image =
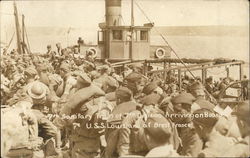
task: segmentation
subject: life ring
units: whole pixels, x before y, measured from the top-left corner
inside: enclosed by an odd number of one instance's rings
[[[91,53],[93,58],[95,58],[97,55],[97,49],[93,47],[91,47],[88,49],[88,53]]]
[[[161,48],[157,48],[159,49],[156,49],[155,54],[157,58],[162,59],[165,55],[166,54],[165,49]]]

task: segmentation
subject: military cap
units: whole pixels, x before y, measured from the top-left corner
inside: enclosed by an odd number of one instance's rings
[[[47,71],[48,70],[48,66],[44,63],[39,63],[37,66],[38,71]]]
[[[161,95],[155,93],[151,93],[153,94],[150,94],[142,98],[140,102],[144,105],[155,105],[160,103],[162,99]]]
[[[142,92],[146,94],[147,95],[154,91],[158,86],[156,82],[152,82],[148,84],[143,88]]]
[[[211,75],[210,77],[206,78],[205,81],[208,82],[212,82],[213,79]]]
[[[193,123],[200,125],[204,127],[204,126],[207,127],[214,127],[218,120],[219,119],[212,110],[207,109],[203,108],[204,109],[199,109],[193,112],[194,117],[193,119]]]
[[[138,63],[140,64],[137,63],[133,63],[135,64],[130,65],[131,69],[135,71],[141,71],[142,69],[142,64]]]
[[[160,114],[155,114],[154,116],[150,117],[146,120],[146,125],[147,125],[145,129],[145,133],[152,137],[156,142],[160,143],[164,143],[169,141],[172,131],[171,132],[171,128],[172,130],[170,122],[162,115]]]
[[[131,89],[130,91],[128,88],[124,87],[119,87],[116,91],[116,97],[119,98],[126,100],[127,100],[131,99],[132,95]]]
[[[189,86],[189,90],[192,91],[199,89],[204,89],[204,86],[199,82],[195,82]]]
[[[26,74],[33,76],[37,75],[38,73],[36,69],[33,67],[31,66],[27,68],[26,69],[24,72]]]
[[[125,81],[126,80],[129,82],[134,82],[139,80],[142,79],[142,74],[135,72],[130,73],[127,77],[126,75]]]
[[[18,66],[22,67],[26,67],[27,64],[24,62],[20,61],[19,63],[18,61]]]
[[[182,82],[184,84],[189,84],[189,81],[184,79]]]
[[[180,94],[172,98],[171,101],[173,104],[182,104],[182,103],[191,105],[195,100],[194,96],[192,94],[183,92],[183,93]]]
[[[204,86],[199,82],[194,82],[193,84],[188,87],[188,90],[192,93],[196,92],[194,93],[197,95],[205,95],[204,88]]]
[[[98,71],[94,70],[90,72],[89,73],[91,77],[92,78],[97,78],[101,75],[100,74]]]
[[[102,65],[97,68],[99,70],[107,70],[111,68],[107,65]]]

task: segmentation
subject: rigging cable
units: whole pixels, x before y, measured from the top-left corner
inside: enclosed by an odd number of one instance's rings
[[[180,61],[192,76],[195,80],[195,76],[194,75],[186,65],[183,61],[178,55],[175,51],[169,44],[165,37],[155,28],[154,28],[156,31],[161,37],[167,45],[175,55]],[[150,23],[153,23],[150,19],[146,14],[144,11],[136,1],[135,3],[139,9],[147,19]]]
[[[30,50],[30,46],[27,33],[26,28],[24,25],[24,30],[27,42],[29,54],[30,52],[31,54]]]
[[[14,32],[11,39],[6,48],[6,52],[8,50],[13,40],[15,33],[16,32]]]
[[[125,25],[125,22],[122,15],[120,15],[120,19],[121,18],[124,25]]]
[[[188,71],[190,73],[194,80],[196,80],[196,77],[194,75],[186,65],[183,61],[178,55],[175,51],[169,44],[165,37],[155,28],[154,28],[156,31],[161,37],[170,49],[180,61]],[[150,19],[146,14],[144,11],[136,1],[134,1],[137,6],[139,9],[149,22],[153,24],[153,23]],[[217,104],[217,102],[215,98],[205,89],[204,90],[205,92],[208,96],[211,101],[212,102],[216,104]]]

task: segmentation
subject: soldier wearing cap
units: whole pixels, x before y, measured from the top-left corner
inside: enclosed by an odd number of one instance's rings
[[[117,80],[111,76],[110,77],[111,69],[108,65],[106,65],[100,68],[100,74],[101,74],[98,78],[93,80],[93,82],[100,86],[101,87],[103,91],[107,93],[112,92],[116,90],[117,87],[118,89],[119,84]]]
[[[52,104],[49,98],[50,98],[50,93],[49,89],[46,85],[41,82],[32,80],[27,80],[30,82],[20,91],[19,95],[16,96],[18,101],[27,101],[31,103],[32,103],[32,113],[36,116],[37,122],[38,120],[39,131],[41,131],[38,135],[45,139],[43,140],[45,141],[53,137],[56,141],[56,148],[59,150],[61,144],[61,140],[60,132],[57,128],[46,116],[50,111],[49,107],[50,108]]]
[[[178,133],[182,142],[182,146],[178,148],[178,152],[180,155],[191,156],[196,157],[202,148],[203,144],[201,140],[195,130],[192,128],[191,123],[191,117],[189,117],[189,114],[191,114],[191,107],[193,103],[195,100],[194,96],[192,94],[184,92],[172,98],[171,101],[173,105],[173,113],[178,115],[174,115],[173,120],[174,123],[178,125],[177,127]]]
[[[132,100],[132,95],[133,97],[132,91],[125,87],[120,87],[115,91],[116,101],[116,106],[111,113],[111,117],[112,116],[108,121],[107,120],[108,124],[113,125],[121,124],[125,116],[129,113],[136,110],[136,107],[139,105],[133,101]],[[107,142],[107,146],[105,150],[105,157],[107,158],[112,157],[118,154],[117,147],[116,147],[118,142],[122,139],[130,139],[127,137],[123,138],[119,138],[118,136],[119,130],[118,128],[113,128],[115,129],[106,129],[105,133],[105,137]]]
[[[71,90],[76,83],[76,79],[71,75],[71,68],[69,64],[67,63],[62,63],[60,67],[60,76],[62,77],[63,81],[59,86],[56,91],[57,96],[62,98],[62,96],[64,96],[63,98],[67,98],[67,97],[70,93]]]
[[[178,88],[177,84],[177,80],[175,76],[173,76],[175,75],[170,72],[172,71],[168,72],[168,76],[166,77],[166,81],[164,87],[165,92],[169,95],[173,95],[177,93]]]
[[[205,94],[203,85],[199,82],[194,82],[189,88],[190,91],[196,98],[195,102],[192,105],[192,111],[193,111],[200,109],[204,109],[202,108],[208,109],[214,111],[215,105],[205,99]],[[235,123],[234,119],[226,117],[221,115],[222,116],[218,117],[218,121],[216,125],[215,124],[215,129],[221,133],[223,135],[225,135],[235,137],[239,134],[237,127],[235,128],[231,128],[234,127]]]
[[[11,97],[8,101],[9,104],[13,104],[17,102],[19,99],[24,97],[24,99],[27,95],[27,87],[34,83],[36,81],[35,77],[36,78],[38,74],[35,68],[33,67],[27,67],[29,68],[25,69],[24,74],[24,79],[25,85],[22,87],[21,87],[15,91],[15,93],[12,98]],[[20,77],[19,79],[21,79]]]
[[[135,72],[133,72],[131,73],[125,77],[126,87],[130,89],[133,93],[134,98],[137,99],[139,98],[144,87],[146,82],[145,83],[145,79],[142,74]]]
[[[49,60],[49,61],[53,61],[55,57],[56,53],[53,51],[52,50],[52,49],[51,45],[47,45],[47,49],[46,56]]]
[[[37,72],[35,68],[30,66],[28,68],[24,70],[24,73],[20,72],[16,73],[13,77],[15,77],[14,80],[14,86],[17,86],[12,88],[15,88],[11,90],[15,90],[15,94],[16,96],[19,92],[17,91],[22,91],[23,87],[18,86],[18,84],[21,84],[21,86],[25,86],[24,85],[32,82],[35,81],[36,75],[37,77]],[[14,100],[15,96],[11,99]],[[20,60],[18,61],[21,61],[21,57]],[[16,99],[18,99],[17,97]],[[15,89],[16,88],[18,89]]]
[[[210,77],[206,78],[205,83],[206,81],[205,86],[206,90],[211,94],[213,94],[214,90],[213,79],[211,75]]]
[[[249,99],[249,83],[250,85],[249,78],[248,80],[246,75],[244,75],[243,78],[243,80],[241,84],[243,89],[243,95],[242,93],[243,96],[244,101],[245,100]]]
[[[199,136],[202,140],[204,144],[203,148],[198,155],[198,157],[222,157],[225,152],[228,152],[228,148],[229,150],[235,143],[235,139],[221,135],[215,128],[215,126],[218,121],[218,117],[212,110],[206,109],[199,109],[195,111],[194,112],[193,124],[195,128],[195,129]]]
[[[172,146],[171,150],[178,148],[179,143],[178,139],[175,139],[178,134],[173,125],[169,119],[164,117],[162,112],[158,109],[151,106],[144,106],[136,108],[138,109],[129,113],[128,113],[126,117],[122,120],[122,128],[119,129],[118,136],[119,138],[117,144],[117,152],[120,157],[132,155],[136,155],[145,156],[150,150],[160,146],[168,144],[170,148]],[[168,133],[174,133],[172,135]],[[168,152],[170,151],[165,151]]]
[[[160,88],[156,82],[151,82],[148,84],[143,88],[142,93],[146,94],[147,95],[148,95],[154,92],[155,93],[161,95],[163,94],[163,90]]]
[[[249,113],[250,115],[249,102],[247,101],[243,101],[245,102],[240,102],[238,106],[236,111],[231,114],[234,115],[237,117],[237,123],[241,133],[241,138],[238,139],[235,145],[234,144],[231,148],[224,152],[222,156],[225,157],[250,157],[250,153],[249,148],[250,142],[250,122]]]
[[[44,138],[45,141],[51,138],[52,137],[54,138],[56,142],[55,146],[58,150],[60,149],[61,141],[61,135],[59,130],[46,116],[48,113],[50,109],[49,109],[52,105],[51,101],[49,100],[50,92],[47,86],[44,84],[38,81],[34,81],[27,85],[26,90],[29,97],[32,98],[33,104],[33,108],[32,106],[33,112],[37,118],[40,131],[41,131],[39,135]]]
[[[1,98],[2,96],[1,101],[1,105],[5,105],[7,100],[10,93],[11,92],[9,86],[10,82],[11,81],[7,79],[9,78],[5,77],[5,76],[2,72],[1,74],[1,88],[0,86],[1,92]]]
[[[27,68],[24,70],[24,75],[26,82],[26,83],[30,83],[34,81],[35,81],[36,76],[37,78],[38,73],[36,69],[34,69],[36,68],[31,66]]]
[[[192,95],[196,98],[194,104],[192,106],[193,110],[199,108],[203,108],[212,109],[210,110],[214,109],[215,106],[211,103],[205,99],[205,91],[204,91],[205,89],[203,85],[199,82],[197,82],[199,81],[195,82],[191,85],[190,85],[188,89]]]
[[[148,95],[143,97],[140,99],[140,103],[146,106],[149,105],[158,107],[160,102],[162,101],[163,97],[160,95],[156,93],[152,93]]]
[[[224,90],[226,87],[226,86],[230,84],[230,78],[229,77],[225,77],[225,79],[224,77],[219,85],[219,90],[220,92]]]
[[[60,57],[61,53],[62,48],[61,43],[56,43],[57,50],[56,55],[59,55]]]
[[[173,132],[171,129],[171,123],[168,119],[163,117],[163,115],[158,115],[158,117],[149,117],[146,122],[146,124],[150,124],[153,126],[147,126],[145,129],[145,141],[147,145],[149,150],[150,150],[145,157],[178,157],[179,155],[175,149],[171,141],[171,137],[175,137]],[[165,126],[162,128],[157,127],[154,125],[158,125],[161,124]]]
[[[15,157],[20,156],[24,156],[24,152],[21,150],[17,150],[21,147],[19,146],[28,148],[33,151],[32,152],[33,157],[44,157],[42,149],[41,151],[42,145],[42,138],[38,137],[38,125],[37,120],[35,116],[30,109],[33,105],[29,102],[25,101],[20,101],[6,111],[2,113],[2,109],[1,112],[1,119],[4,119],[3,124],[3,126],[1,138],[3,138],[1,141],[1,146],[3,150],[1,150],[1,156],[7,157],[11,157],[15,154]],[[7,153],[6,153],[9,149],[13,149]],[[32,156],[30,155],[26,153],[27,155]],[[18,153],[16,152],[19,151]]]

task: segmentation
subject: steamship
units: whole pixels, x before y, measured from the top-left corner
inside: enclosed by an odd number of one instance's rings
[[[169,58],[171,50],[168,46],[160,45],[151,45],[150,40],[150,34],[151,30],[154,26],[154,22],[147,23],[142,26],[134,26],[134,17],[133,13],[134,7],[134,0],[131,0],[131,26],[126,26],[122,25],[122,16],[121,14],[122,0],[105,0],[105,22],[99,24],[100,29],[97,33],[97,45],[93,45],[81,44],[80,47],[80,53],[85,54],[89,49],[96,54],[97,58],[113,60],[142,60],[159,58],[160,59],[165,58]]]
[[[149,22],[139,26],[134,26],[134,4],[136,4],[143,13],[143,11],[137,3],[133,0],[131,0],[131,25],[128,26],[122,25],[122,16],[121,14],[122,0],[105,0],[105,22],[99,24],[99,29],[97,32],[97,45],[85,44],[80,44],[80,54],[85,55],[91,51],[98,61],[106,59],[114,67],[117,72],[122,73],[126,65],[130,65],[136,63],[143,65],[142,72],[145,76],[152,75],[157,75],[161,77],[166,81],[167,73],[171,71],[178,77],[178,85],[181,90],[182,84],[182,76],[187,74],[188,72],[195,80],[196,76],[200,76],[201,81],[204,85],[206,77],[207,79],[209,69],[218,68],[224,68],[226,73],[226,77],[230,77],[230,68],[234,66],[238,66],[238,76],[233,75],[240,82],[242,81],[244,72],[244,61],[219,58],[220,59],[194,59],[180,58],[173,48],[168,43],[164,36],[158,32],[165,43],[165,45],[151,45],[150,33],[155,24],[144,14]],[[17,41],[17,49],[20,54],[31,53],[24,23],[24,14],[22,17],[22,35],[20,29],[16,5],[14,2],[14,11],[16,27]],[[238,97],[234,97],[234,102],[238,102],[243,96],[239,93]],[[194,70],[199,72],[199,75],[193,75]],[[157,69],[150,69],[150,67],[154,66],[156,65]],[[171,55],[175,55],[174,59]]]

